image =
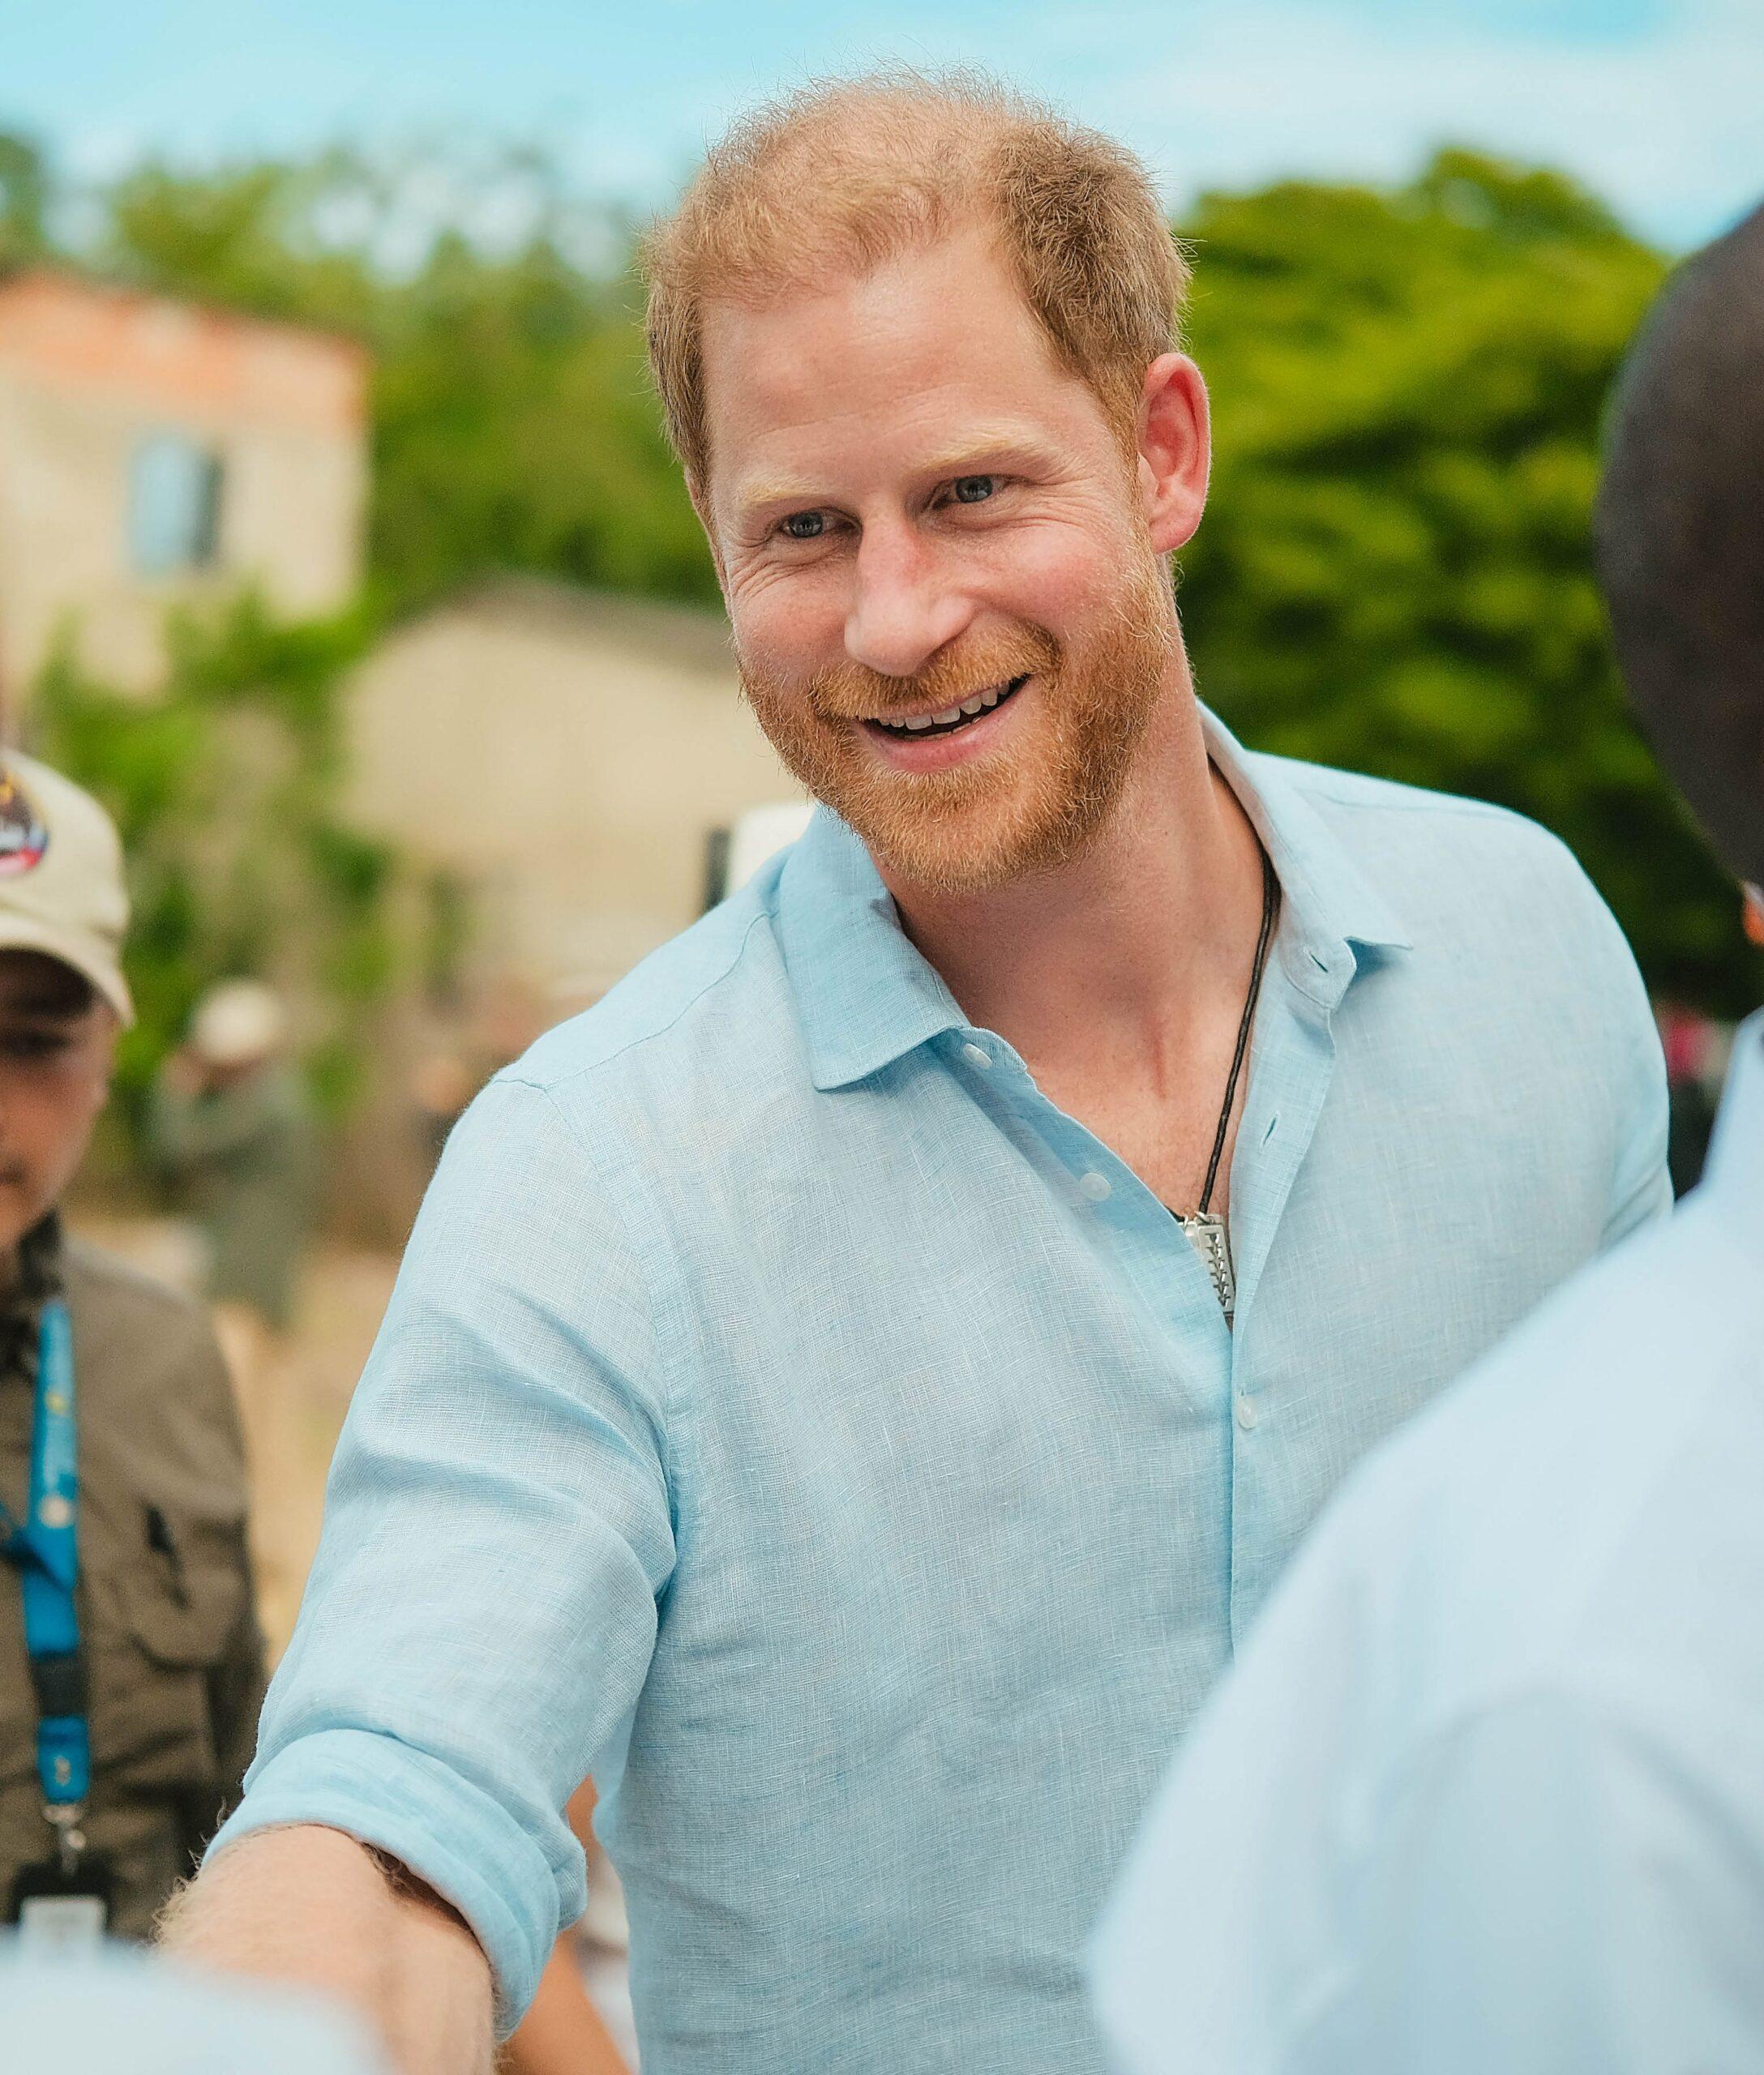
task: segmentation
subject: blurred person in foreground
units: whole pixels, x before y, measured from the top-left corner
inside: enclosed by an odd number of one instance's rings
[[[672,432],[720,574],[747,695],[786,761],[824,803],[806,835],[719,909],[496,1079],[452,1133],[338,1452],[322,1547],[241,1814],[185,1906],[176,1935],[191,1954],[328,1984],[377,2013],[412,2070],[482,2069],[495,1989],[506,2023],[584,1894],[563,1800],[585,1775],[629,1904],[636,2030],[646,2075],[1099,2066],[1080,1956],[1110,1868],[1169,1750],[1340,1474],[1573,1269],[1666,1204],[1664,1074],[1645,994],[1621,935],[1567,852],[1539,829],[1494,809],[1248,754],[1194,698],[1169,565],[1200,523],[1210,464],[1205,386],[1174,338],[1185,270],[1144,169],[1119,146],[981,84],[905,78],[816,88],[737,130],[650,246],[652,351]]]
[[[0,768],[0,1890],[7,1919],[32,1936],[142,1936],[239,1790],[263,1693],[262,1654],[245,1542],[246,1489],[237,1419],[221,1356],[199,1307],[63,1231],[58,1209],[107,1096],[115,1038],[133,1014],[119,960],[127,910],[117,835],[98,804],[54,771],[9,750]]]
[[[302,1459],[288,1374],[288,1334],[314,1218],[318,1175],[316,1138],[306,1093],[289,1050],[287,1008],[279,992],[257,980],[231,979],[212,986],[197,1003],[185,1045],[163,1064],[148,1117],[155,1157],[191,1206],[202,1239],[203,1283],[238,1396],[254,1494],[255,1551],[265,1620],[275,1644],[289,1632],[302,1581],[305,1547],[290,1509],[296,1495],[288,1487],[289,1465]]]
[[[1123,2075],[1740,2075],[1764,2064],[1764,1013],[1740,1028],[1705,1180],[1673,1217],[1575,1281],[1446,1401],[1367,1465],[1321,1526],[1175,1769],[1109,1906],[1093,1958],[1098,2002]],[[1626,680],[1659,753],[1760,911],[1764,838],[1764,209],[1672,278],[1633,350],[1618,390],[1597,524],[1599,566]]]
[[[260,1984],[223,1982],[126,1949],[111,1948],[88,1954],[39,1954],[0,1949],[0,2029],[9,2075],[385,2075],[384,2064],[356,2022],[312,1998]]]

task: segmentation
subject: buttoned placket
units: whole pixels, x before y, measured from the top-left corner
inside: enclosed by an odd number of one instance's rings
[[[1274,1553],[1259,1500],[1270,1408],[1255,1389],[1253,1299],[1287,1200],[1321,1114],[1334,1067],[1334,1015],[1358,969],[1351,946],[1287,935],[1278,944],[1262,1003],[1231,1170],[1230,1216],[1238,1296],[1234,1324],[1227,1324],[1201,1259],[1167,1208],[1109,1147],[1040,1093],[1021,1056],[996,1033],[970,1028],[958,1033],[957,1061],[992,1103],[1004,1098],[1021,1113],[1068,1177],[1073,1212],[1096,1224],[1098,1244],[1110,1247],[1134,1291],[1171,1337],[1183,1338],[1182,1384],[1218,1408],[1230,1461],[1231,1615],[1234,1648],[1241,1625],[1261,1601]],[[1194,1375],[1197,1329],[1201,1373]]]
[[[1258,1388],[1254,1302],[1295,1181],[1312,1144],[1336,1066],[1333,1017],[1359,969],[1354,949],[1343,940],[1315,942],[1296,934],[1282,943],[1269,973],[1265,1037],[1242,1118],[1232,1176],[1232,1225],[1240,1305],[1231,1350],[1231,1620],[1233,1649],[1264,1598],[1278,1553],[1265,1495],[1281,1448],[1281,1407]]]

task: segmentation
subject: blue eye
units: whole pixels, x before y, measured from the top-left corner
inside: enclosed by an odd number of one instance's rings
[[[956,501],[966,504],[975,504],[987,500],[994,494],[998,479],[991,475],[974,475],[957,479],[953,486],[953,492]]]
[[[824,533],[824,516],[818,511],[807,511],[790,514],[781,523],[781,531],[790,538],[800,541],[812,540]]]

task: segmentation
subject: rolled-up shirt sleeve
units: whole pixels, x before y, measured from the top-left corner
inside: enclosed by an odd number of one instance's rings
[[[666,1417],[649,1291],[655,1263],[631,1234],[631,1177],[610,1149],[585,1145],[543,1088],[506,1076],[486,1089],[455,1131],[412,1238],[384,1323],[351,1407],[329,1479],[321,1545],[292,1644],[271,1688],[244,1800],[211,1850],[268,1825],[323,1824],[387,1851],[456,1906],[490,1957],[505,2027],[526,2007],[559,1929],[584,1906],[583,1854],[561,1815],[567,1798],[587,1775],[614,1792],[674,1553]]]

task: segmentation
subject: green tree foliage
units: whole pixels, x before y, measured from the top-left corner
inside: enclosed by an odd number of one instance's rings
[[[1217,464],[1210,512],[1181,569],[1183,613],[1205,695],[1254,744],[1507,803],[1545,822],[1571,843],[1616,909],[1655,986],[1714,1007],[1740,1008],[1764,991],[1764,973],[1741,941],[1733,895],[1626,717],[1588,558],[1600,410],[1618,359],[1665,264],[1567,179],[1453,149],[1393,190],[1300,183],[1204,198],[1181,226],[1198,263],[1189,331],[1214,398]],[[101,197],[103,229],[88,263],[163,290],[350,332],[375,356],[372,593],[383,608],[404,610],[492,568],[524,568],[598,586],[714,601],[713,576],[647,387],[627,227],[573,196],[545,155],[447,149],[393,160],[349,152],[196,174],[150,164]],[[0,139],[0,188],[18,220],[41,227],[46,204],[35,158],[11,191]]]
[[[173,622],[169,674],[162,695],[150,700],[118,692],[84,676],[64,648],[42,674],[31,711],[32,749],[101,798],[118,824],[129,865],[133,912],[128,965],[139,1020],[119,1048],[118,1084],[126,1114],[139,1123],[145,1090],[161,1059],[181,1038],[195,1000],[212,982],[239,972],[271,977],[304,1003],[323,1004],[330,1024],[304,1049],[319,1093],[333,1110],[345,1106],[366,1053],[370,1013],[390,974],[395,945],[387,913],[391,854],[339,819],[340,687],[369,635],[361,614],[292,627],[276,625],[250,597],[213,617]]]
[[[45,249],[46,235],[45,218],[49,192],[47,172],[38,149],[30,139],[0,130],[0,269],[38,257]]]
[[[1616,909],[1655,987],[1736,1009],[1757,999],[1764,979],[1743,942],[1735,893],[1668,788],[1627,715],[1591,568],[1589,531],[1601,409],[1617,362],[1664,266],[1566,180],[1453,150],[1395,194],[1304,184],[1204,199],[1184,228],[1197,259],[1191,342],[1212,388],[1218,460],[1209,512],[1181,571],[1184,615],[1204,695],[1257,746],[1496,801],[1538,818],[1569,841]]]

